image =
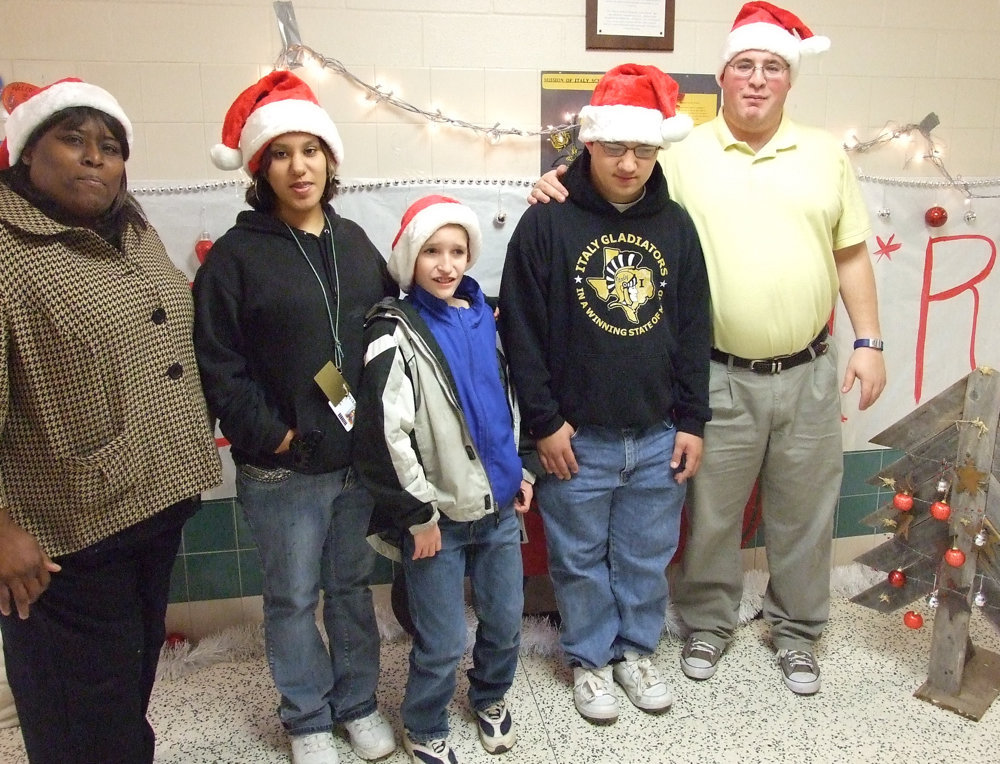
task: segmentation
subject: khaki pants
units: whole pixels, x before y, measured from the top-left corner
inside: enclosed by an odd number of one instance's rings
[[[714,414],[705,431],[703,462],[688,492],[689,528],[681,568],[674,583],[673,600],[683,621],[695,636],[723,649],[728,644],[736,627],[742,593],[743,573],[740,551],[743,510],[759,475],[766,550],[770,577],[763,605],[763,616],[769,624],[775,649],[811,649],[828,619],[832,532],[843,472],[840,393],[835,350],[831,349],[813,361],[775,375],[761,375],[711,362],[710,403]]]

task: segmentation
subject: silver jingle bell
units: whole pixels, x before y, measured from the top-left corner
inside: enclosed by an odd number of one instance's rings
[[[928,607],[932,608],[937,608],[939,604],[939,599],[937,593],[933,593],[927,597],[927,603]]]
[[[977,592],[974,598],[974,604],[978,607],[984,607],[986,603],[986,597],[983,591],[981,590]]]

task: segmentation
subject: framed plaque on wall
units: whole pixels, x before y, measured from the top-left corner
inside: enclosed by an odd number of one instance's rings
[[[586,49],[673,51],[674,46],[675,0],[586,0]]]

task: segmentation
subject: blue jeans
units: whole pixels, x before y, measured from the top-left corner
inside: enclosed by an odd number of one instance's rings
[[[468,672],[470,705],[477,711],[504,697],[512,684],[517,665],[523,607],[523,578],[520,547],[520,525],[511,504],[498,513],[473,522],[454,522],[440,515],[441,549],[435,556],[413,561],[414,539],[407,531],[403,538],[403,564],[411,615],[416,631],[409,659],[409,675],[401,711],[403,723],[411,738],[419,742],[448,736],[447,707],[455,691],[457,666],[465,651],[467,640],[464,589],[464,576],[469,575],[472,587],[472,603],[478,619],[472,667]]]
[[[379,638],[369,584],[376,555],[365,539],[373,505],[370,494],[344,470],[314,475],[278,470],[256,470],[240,467],[236,479],[237,496],[258,547],[262,561],[265,646],[270,669],[281,698],[278,713],[284,727],[292,737],[330,730],[332,725],[365,717],[376,709],[375,693],[379,672]],[[314,618],[321,588],[323,592],[323,621],[329,644],[328,653]]]
[[[597,669],[623,656],[625,650],[651,655],[657,646],[663,629],[668,596],[666,569],[678,545],[681,510],[686,489],[675,481],[669,464],[677,431],[667,422],[641,430],[586,426],[579,428],[571,443],[580,471],[567,481],[547,475],[535,486],[547,541],[550,574],[561,619],[560,642],[570,664]]]

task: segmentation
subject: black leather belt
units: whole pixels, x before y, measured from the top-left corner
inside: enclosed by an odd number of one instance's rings
[[[829,347],[826,341],[829,334],[825,326],[819,334],[805,349],[793,354],[762,359],[748,359],[723,352],[713,347],[711,351],[711,360],[725,364],[731,368],[748,370],[758,374],[769,375],[777,374],[784,370],[812,361],[817,357],[826,353]]]

